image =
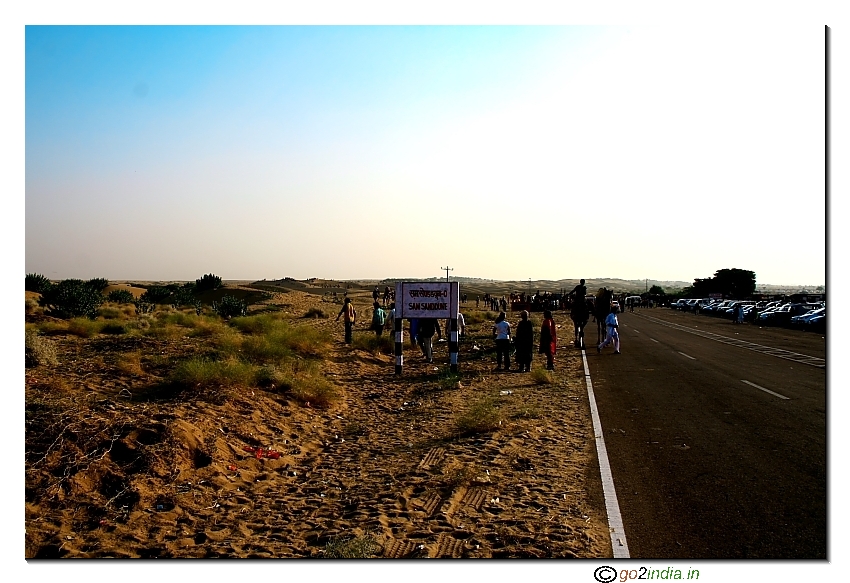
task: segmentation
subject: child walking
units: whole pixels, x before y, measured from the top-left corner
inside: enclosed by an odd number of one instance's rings
[[[606,318],[605,323],[607,330],[607,335],[604,342],[597,346],[597,352],[601,354],[601,349],[605,347],[613,341],[614,345],[614,354],[620,354],[620,346],[618,330],[618,320],[616,314],[616,308],[612,306],[610,312]]]

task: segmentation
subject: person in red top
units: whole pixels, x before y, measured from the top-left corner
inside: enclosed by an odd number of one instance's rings
[[[547,355],[547,370],[554,370],[554,356],[556,352],[556,346],[557,342],[555,325],[553,320],[551,311],[545,309],[544,314],[544,319],[541,327],[539,353]]]

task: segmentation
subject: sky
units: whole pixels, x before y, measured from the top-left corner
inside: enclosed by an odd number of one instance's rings
[[[453,275],[499,279],[621,278],[690,281],[729,267],[755,271],[758,283],[819,285],[826,282],[825,105],[824,27],[815,24],[777,27],[553,26],[26,26],[25,36],[25,270],[52,278],[190,280],[211,272],[226,279],[434,277],[449,265]]]

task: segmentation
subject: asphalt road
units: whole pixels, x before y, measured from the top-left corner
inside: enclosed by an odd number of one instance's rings
[[[587,357],[631,556],[635,558],[765,558],[776,559],[827,558],[826,384],[825,341],[821,334],[755,326],[656,308],[620,314],[621,355],[614,355],[611,345],[598,355],[595,349],[596,331],[589,328],[585,337],[591,342]]]

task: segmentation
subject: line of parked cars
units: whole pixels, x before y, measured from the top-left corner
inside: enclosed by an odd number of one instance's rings
[[[744,320],[763,326],[781,326],[821,332],[825,332],[826,326],[825,302],[815,303],[797,303],[778,301],[730,300],[713,300],[704,298],[702,299],[681,299],[671,304],[671,308],[715,316],[733,318],[736,310],[740,305],[743,312]]]

